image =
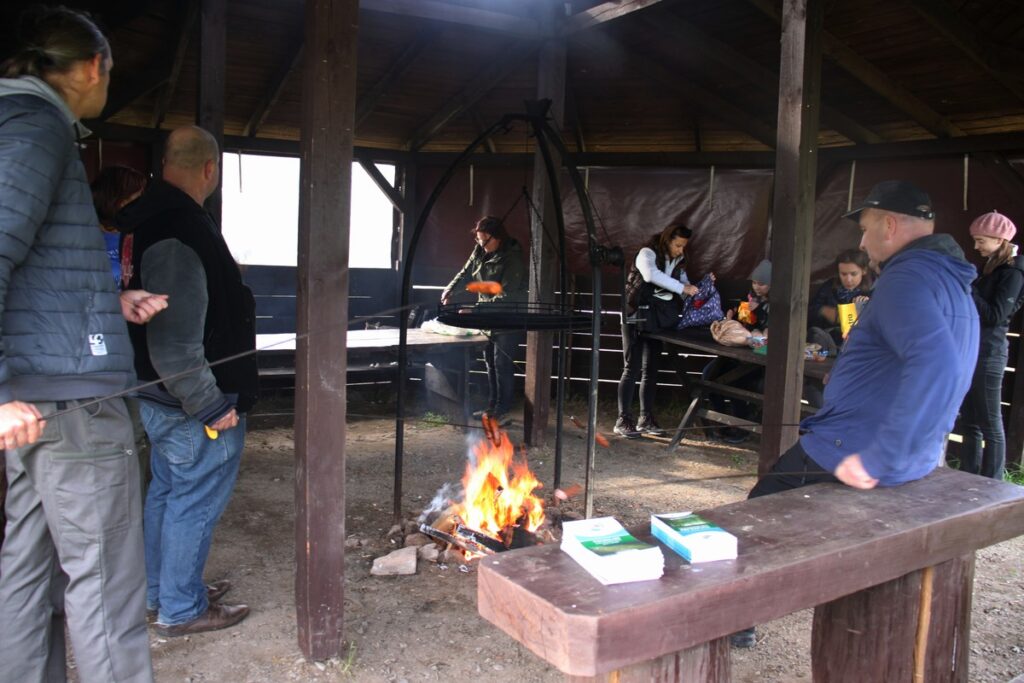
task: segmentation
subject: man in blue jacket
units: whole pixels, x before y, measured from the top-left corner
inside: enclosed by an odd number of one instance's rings
[[[806,472],[806,476],[767,476],[750,493],[754,497],[834,477],[845,484],[861,489],[902,484],[926,476],[939,464],[961,400],[969,387],[978,346],[979,322],[969,289],[976,272],[950,235],[934,234],[934,214],[928,194],[905,181],[886,181],[876,185],[862,205],[846,216],[858,220],[862,233],[861,248],[883,268],[871,301],[850,333],[843,353],[838,359],[825,390],[823,409],[801,423],[801,440],[781,457],[774,470],[780,472]]]
[[[823,408],[801,423],[801,439],[780,457],[770,473],[761,479],[749,494],[752,498],[815,483],[838,481],[859,489],[899,485],[926,476],[940,464],[946,440],[971,381],[979,340],[979,319],[971,297],[971,283],[977,273],[950,235],[934,234],[934,212],[928,194],[906,181],[884,181],[875,186],[861,205],[845,216],[858,221],[862,234],[861,247],[882,269],[871,300],[852,329],[825,388]],[[753,628],[731,636],[734,647],[751,647],[755,643]]]

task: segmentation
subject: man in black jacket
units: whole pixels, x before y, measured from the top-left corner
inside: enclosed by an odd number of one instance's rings
[[[172,131],[166,144],[162,181],[153,182],[142,197],[119,214],[118,224],[127,235],[122,246],[122,278],[130,288],[145,282],[169,294],[171,305],[157,324],[130,326],[137,375],[143,381],[164,380],[140,392],[142,418],[152,445],[151,465],[153,480],[146,498],[144,521],[147,580],[147,609],[157,612],[156,632],[171,637],[228,627],[246,618],[248,606],[220,604],[218,600],[229,587],[225,581],[206,587],[202,578],[213,531],[229,499],[236,479],[245,436],[245,413],[256,402],[257,371],[253,355],[212,366],[217,361],[255,348],[254,301],[214,221],[201,205],[218,186],[220,154],[214,137],[197,126]]]

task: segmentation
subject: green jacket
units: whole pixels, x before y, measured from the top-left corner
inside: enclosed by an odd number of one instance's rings
[[[527,282],[527,275],[521,248],[515,239],[509,238],[492,254],[487,254],[478,244],[464,266],[444,290],[443,296],[459,291],[469,282],[495,281],[502,285],[503,293],[498,295],[478,294],[478,305],[496,301],[515,302],[526,302]]]

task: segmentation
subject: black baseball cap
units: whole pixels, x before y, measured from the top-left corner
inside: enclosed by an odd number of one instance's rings
[[[843,216],[857,221],[861,212],[865,209],[873,208],[890,211],[928,220],[933,220],[935,215],[931,200],[927,193],[915,185],[906,181],[891,180],[880,182],[874,186],[860,205]]]

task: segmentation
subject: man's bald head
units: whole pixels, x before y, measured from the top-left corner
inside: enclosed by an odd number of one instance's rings
[[[196,170],[200,168],[208,161],[216,161],[219,156],[219,149],[215,138],[208,131],[196,126],[191,126],[176,129],[169,134],[165,145],[164,164],[186,170]]]
[[[219,164],[220,152],[215,138],[207,130],[194,126],[175,129],[169,134],[165,146],[162,175],[165,181],[190,195],[197,203],[202,204],[215,190],[219,182]]]

